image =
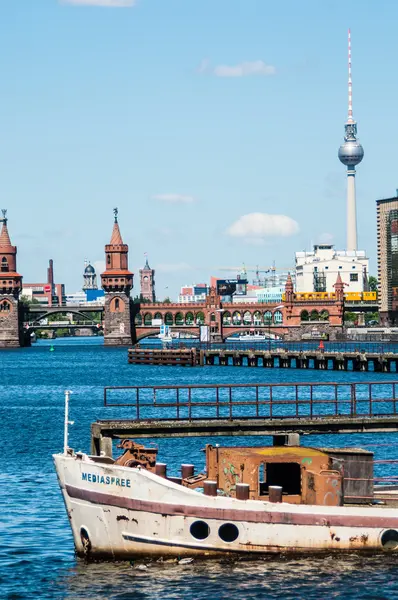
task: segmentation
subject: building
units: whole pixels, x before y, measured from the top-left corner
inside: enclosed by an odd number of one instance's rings
[[[353,117],[352,94],[351,55],[351,35],[349,29],[348,34],[348,116],[345,127],[344,143],[339,147],[338,156],[340,160],[347,168],[347,241],[346,248],[348,252],[353,252],[357,251],[357,226],[356,203],[356,196],[355,177],[356,173],[355,166],[361,162],[364,155],[364,151],[362,146],[357,139],[357,124]]]
[[[105,245],[105,258],[106,270],[101,274],[102,286],[105,293],[104,318],[104,345],[129,345],[132,341],[132,333],[131,329],[132,317],[132,302],[130,296],[130,292],[133,286],[133,274],[128,268],[128,245],[124,244],[119,227],[118,220],[118,209],[114,208],[114,223],[110,243]]]
[[[381,199],[376,202],[377,206],[377,247],[378,269],[378,294],[380,322],[385,325],[394,324],[398,323],[398,189],[396,197],[385,199]]]
[[[178,297],[178,303],[194,303],[206,301],[205,300],[210,288],[206,283],[200,283],[198,284],[186,285],[181,287],[179,296]]]
[[[280,303],[282,300],[282,296],[285,292],[285,285],[281,286],[277,286],[266,288],[262,288],[256,291],[257,301],[261,303],[266,303],[270,304],[275,303]]]
[[[139,270],[140,278],[140,296],[142,299],[152,303],[156,301],[155,288],[155,270],[150,268],[147,256],[146,261],[144,268]]]
[[[1,221],[2,227],[0,234],[0,339],[0,348],[18,347],[24,345],[27,340],[23,331],[23,319],[22,308],[19,302],[19,297],[22,286],[22,277],[17,271],[17,263],[16,261],[17,249],[11,242],[7,226],[7,211],[3,208]]]
[[[54,275],[53,260],[50,259],[47,271],[47,283],[22,283],[22,295],[31,301],[35,300],[41,304],[51,307],[52,306],[62,306],[66,304],[65,288],[65,284],[54,284]]]
[[[296,264],[296,292],[300,293],[311,292],[326,292],[330,293],[334,292],[334,286],[337,274],[339,273],[347,292],[360,292],[367,291],[368,287],[368,281],[369,261],[364,251],[345,251],[335,250],[333,245],[325,244],[314,246],[313,251],[307,252],[296,252],[295,256]]]
[[[91,290],[96,290],[98,289],[96,272],[94,267],[90,263],[89,261],[85,261],[85,266],[83,276],[83,284],[82,291]]]

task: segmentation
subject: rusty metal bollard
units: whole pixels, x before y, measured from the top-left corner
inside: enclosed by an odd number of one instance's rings
[[[283,488],[280,486],[269,486],[268,491],[269,489],[269,501],[275,503],[281,503],[282,501],[282,494]]]
[[[217,483],[216,481],[206,480],[203,485],[204,489],[204,494],[210,496],[217,496]]]
[[[241,483],[237,483],[236,486],[236,499],[241,500],[248,500],[249,498],[250,487],[249,484]]]

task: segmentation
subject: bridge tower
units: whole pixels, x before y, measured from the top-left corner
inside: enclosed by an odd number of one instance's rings
[[[19,347],[24,345],[23,318],[23,310],[19,303],[19,297],[22,287],[22,276],[16,271],[16,260],[17,248],[12,246],[8,231],[7,224],[6,210],[2,210],[2,218],[0,218],[2,225],[0,236],[0,348]]]
[[[105,252],[106,270],[101,274],[102,286],[105,292],[104,329],[104,341],[105,345],[130,345],[132,342],[131,319],[132,314],[130,292],[133,285],[133,273],[128,270],[128,245],[123,243],[118,222],[118,209],[114,208],[114,224],[110,243],[105,246]]]
[[[144,268],[139,270],[140,278],[140,295],[143,300],[147,300],[151,303],[156,302],[155,291],[155,282],[154,278],[155,274],[155,270],[150,268],[147,256],[146,261]]]

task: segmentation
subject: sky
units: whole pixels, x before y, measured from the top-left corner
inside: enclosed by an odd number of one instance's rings
[[[366,156],[357,169],[358,247],[367,251],[371,261],[370,273],[376,273],[376,198],[395,196],[398,181],[396,174],[398,123],[396,108],[398,82],[396,78],[398,4],[389,0],[302,0],[63,0],[3,0],[0,4],[0,208],[8,208],[9,232],[18,249],[18,269],[26,282],[45,281],[48,259],[54,258],[55,279],[73,293],[81,288],[85,258],[103,269],[104,247],[111,237],[114,207],[118,207],[121,233],[129,248],[129,267],[135,274],[135,293],[139,290],[139,268],[143,268],[146,252],[151,266],[156,269],[157,297],[177,297],[181,285],[210,280],[211,275],[230,277],[236,273],[222,268],[274,264],[283,271],[294,266],[294,253],[322,240],[345,249],[346,172],[337,157],[347,115],[347,29],[351,27],[354,116]]]

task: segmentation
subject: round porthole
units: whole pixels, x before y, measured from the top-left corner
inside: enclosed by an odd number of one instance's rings
[[[395,550],[398,546],[398,531],[391,529],[384,531],[381,537],[381,543],[383,547],[383,549],[388,550]]]
[[[196,521],[190,525],[190,532],[191,534],[195,539],[202,540],[206,539],[209,536],[210,532],[210,528],[208,524],[206,522],[202,521]]]
[[[83,548],[83,553],[86,557],[90,554],[91,548],[91,543],[88,532],[85,528],[81,528],[80,533],[81,540]]]
[[[236,525],[235,525],[231,523],[226,523],[221,526],[220,527],[218,532],[219,536],[224,542],[228,542],[229,543],[233,542],[237,539],[239,535],[239,531]]]

